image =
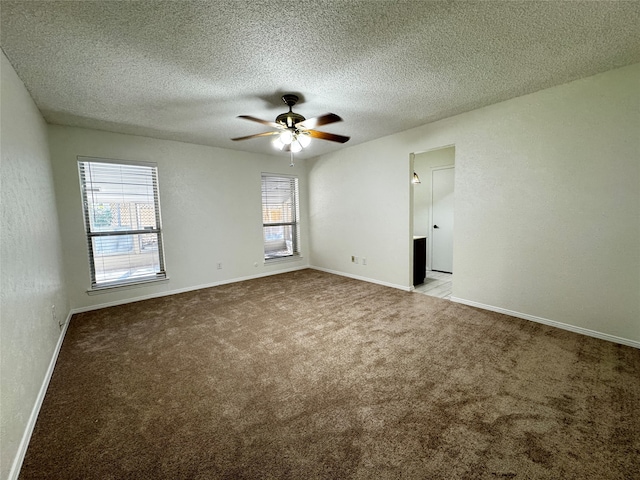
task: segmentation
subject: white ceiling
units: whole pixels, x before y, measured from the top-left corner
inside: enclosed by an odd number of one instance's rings
[[[442,2],[388,0],[242,1],[0,1],[1,46],[49,123],[99,129],[277,155],[267,137],[232,143],[229,138],[267,131],[267,127],[235,117],[243,113],[271,121],[287,109],[279,97],[284,93],[297,93],[302,100],[293,110],[308,118],[332,111],[345,120],[319,129],[352,137],[346,146],[360,143],[503,100],[640,61],[640,1]],[[315,139],[299,158],[319,155],[344,146]]]

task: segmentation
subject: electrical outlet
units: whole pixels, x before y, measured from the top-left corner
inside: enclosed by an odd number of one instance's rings
[[[358,264],[359,263],[359,259],[356,255],[354,258],[355,258],[355,264]]]
[[[361,264],[362,262],[362,265],[366,265],[367,264],[367,260],[366,257],[362,257],[361,261],[362,260]]]
[[[218,269],[222,269],[222,262],[218,262],[216,265],[217,270]]]

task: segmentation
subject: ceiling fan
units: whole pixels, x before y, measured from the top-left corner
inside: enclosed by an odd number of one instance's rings
[[[292,107],[298,102],[299,98],[296,94],[285,94],[281,98],[289,108],[288,112],[278,115],[274,122],[264,120],[248,115],[241,115],[237,117],[264,124],[277,130],[230,139],[236,141],[260,137],[275,136],[274,146],[284,151],[297,152],[308,146],[312,138],[344,143],[348,141],[350,137],[315,130],[316,127],[342,121],[342,118],[335,114],[331,113],[308,119],[301,115],[292,111]]]

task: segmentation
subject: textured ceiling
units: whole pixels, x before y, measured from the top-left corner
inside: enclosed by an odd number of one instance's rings
[[[345,121],[318,129],[351,136],[347,146],[377,138],[469,110],[632,63],[640,62],[640,1],[449,2],[352,0],[280,1],[62,1],[0,1],[1,46],[49,123],[79,126],[263,153],[276,154],[267,137],[232,143],[229,138],[269,130],[259,124],[236,118],[240,113],[270,120],[287,109],[279,96],[292,91],[302,97],[294,110],[308,118],[328,112],[338,113]],[[345,146],[315,139],[299,158],[325,153]]]

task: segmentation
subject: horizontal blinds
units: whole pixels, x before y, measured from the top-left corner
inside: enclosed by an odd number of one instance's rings
[[[298,179],[294,177],[267,175],[262,175],[262,206],[263,228],[265,260],[295,255],[299,255],[299,230]]]
[[[84,215],[91,265],[92,287],[96,288],[165,277],[162,243],[157,171],[156,165],[150,164],[135,164],[101,160],[99,161],[79,161],[79,170],[83,196]]]

